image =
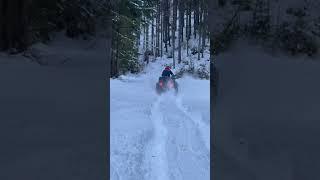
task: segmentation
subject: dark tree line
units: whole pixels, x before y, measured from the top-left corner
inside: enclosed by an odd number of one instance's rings
[[[244,37],[252,40],[274,51],[280,51],[290,53],[291,55],[304,54],[311,56],[315,55],[318,51],[319,37],[319,26],[317,26],[319,19],[319,13],[315,13],[318,8],[313,4],[317,1],[301,1],[298,6],[287,5],[279,2],[281,1],[263,0],[215,0],[211,2],[213,8],[211,11],[212,19],[226,19],[226,21],[218,23],[212,23],[212,38],[215,39],[214,47],[212,52],[218,53],[227,49],[233,41],[241,37]],[[229,13],[223,13],[228,9]]]
[[[138,48],[140,44],[140,35],[144,33],[144,54],[148,57],[151,55],[158,57],[165,55],[173,59],[174,65],[181,62],[182,55],[181,52],[186,47],[188,55],[199,53],[199,59],[203,51],[208,35],[208,30],[206,21],[208,15],[207,2],[202,0],[107,0],[39,0],[0,0],[0,51],[4,51],[12,53],[19,53],[26,50],[35,43],[40,42],[46,43],[51,41],[54,32],[64,31],[66,36],[72,38],[87,38],[95,35],[97,29],[97,25],[102,22],[106,28],[107,42],[108,55],[111,60],[111,76],[115,76],[128,71],[135,72],[139,72],[141,68],[138,61]],[[199,38],[198,48],[192,48],[186,45],[193,38]],[[145,59],[149,62],[149,57]],[[190,22],[194,21],[194,25]],[[179,53],[174,54],[175,51]]]
[[[29,9],[31,5],[31,0],[2,0],[0,3],[0,45],[1,50],[5,50],[13,48],[22,49],[26,48],[28,44],[28,37]]]
[[[51,33],[64,30],[66,35],[71,38],[85,37],[86,36],[94,35],[96,30],[96,26],[99,20],[108,16],[108,10],[110,7],[111,2],[108,0],[99,0],[95,1],[83,0],[45,0],[47,1],[39,0],[0,0],[0,47],[2,51],[20,52],[24,50],[34,43],[39,41],[43,42],[47,42],[51,40]]]

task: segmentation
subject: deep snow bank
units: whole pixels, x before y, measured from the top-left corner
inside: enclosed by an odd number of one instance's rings
[[[320,75],[320,64],[302,57],[295,59],[282,56],[272,56],[268,55],[258,48],[253,48],[246,44],[240,44],[227,54],[222,54],[216,58],[217,68],[220,73],[217,102],[215,127],[213,131],[217,148],[217,163],[215,171],[218,179],[225,177],[241,179],[271,179],[275,180],[298,179],[313,179],[319,175],[317,171],[320,167],[320,144],[317,139],[320,135],[320,110],[320,84],[318,83]]]

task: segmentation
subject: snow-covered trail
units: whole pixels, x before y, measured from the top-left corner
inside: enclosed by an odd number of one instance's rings
[[[209,146],[205,146],[209,141],[208,136],[204,135],[205,131],[210,129],[203,127],[205,126],[202,122],[201,115],[197,117],[188,112],[181,103],[181,97],[176,97],[170,94],[165,94],[167,95],[160,96],[154,104],[151,119],[154,123],[155,132],[155,136],[151,141],[146,154],[146,165],[152,171],[148,171],[147,175],[145,179],[173,180],[196,179],[209,179],[210,155]],[[203,126],[198,125],[202,123]]]
[[[145,74],[138,76],[126,76],[121,78],[121,80],[111,80],[111,180],[130,179],[179,180],[209,179],[210,175],[210,116],[209,81],[205,80],[196,80],[189,77],[185,77],[178,80],[180,90],[178,96],[169,93],[158,96],[155,92],[154,87],[162,68],[161,64],[153,63],[146,70]]]

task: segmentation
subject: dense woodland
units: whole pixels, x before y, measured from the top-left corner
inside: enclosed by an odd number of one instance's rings
[[[220,53],[228,49],[232,45],[234,41],[243,38],[248,39],[254,43],[264,46],[272,52],[279,51],[288,53],[290,55],[307,54],[305,55],[313,56],[318,53],[319,46],[320,32],[319,24],[320,16],[319,10],[320,6],[320,1],[316,0],[286,0],[282,1],[276,0],[215,0],[211,2],[210,18],[216,21],[210,21],[211,38],[215,41],[212,51],[216,54]]]
[[[141,58],[148,62],[150,58],[166,56],[173,59],[173,64],[181,63],[181,50],[186,50],[188,54],[198,54],[203,57],[203,50],[207,40],[211,40],[211,52],[216,54],[227,50],[234,41],[241,38],[250,39],[273,50],[282,50],[293,55],[302,54],[312,56],[318,53],[320,34],[320,2],[313,0],[278,1],[274,0],[189,0],[55,0],[43,1],[39,0],[1,0],[0,5],[0,50],[12,53],[18,53],[24,51],[33,44],[39,42],[51,42],[53,32],[64,31],[66,36],[70,38],[87,38],[95,35],[96,31],[102,29],[107,34],[107,58],[111,63],[111,77],[115,77],[126,72],[141,72]],[[184,45],[190,42],[198,41],[197,47]],[[143,44],[143,51],[140,50]]]
[[[72,38],[76,38],[81,37],[85,38],[95,33],[97,25],[101,22],[106,21],[109,12],[110,2],[105,0],[98,0],[94,1],[88,0],[49,0],[45,1],[37,0],[2,0],[0,3],[1,14],[0,19],[0,47],[2,51],[9,51],[13,53],[23,51],[35,42],[47,42],[51,40],[51,32],[64,31],[66,36]]]
[[[107,38],[107,59],[111,60],[111,76],[114,77],[126,72],[139,72],[141,69],[140,57],[144,55],[146,61],[149,62],[149,56],[158,57],[165,55],[170,56],[174,59],[173,63],[181,63],[181,48],[189,48],[189,46],[185,46],[184,42],[195,38],[199,40],[198,49],[188,49],[188,53],[203,52],[205,41],[209,39],[207,25],[208,13],[207,6],[204,0],[200,1],[194,0],[127,0],[50,0],[46,1],[36,0],[2,0],[0,4],[1,13],[0,20],[0,50],[14,54],[22,52],[28,49],[29,47],[38,42],[46,43],[52,41],[52,33],[63,31],[68,38],[81,38],[86,39],[91,36],[94,36],[97,30],[102,30],[106,32]],[[143,52],[138,50],[143,42]],[[176,58],[173,49],[179,52]],[[145,37],[141,40],[142,35]]]
[[[151,57],[161,57],[165,55],[169,58],[173,58],[173,68],[177,63],[181,63],[181,57],[182,49],[186,49],[188,55],[198,53],[198,58],[203,57],[203,51],[209,38],[207,22],[208,18],[208,10],[207,2],[203,0],[144,0],[123,0],[116,2],[115,7],[110,9],[113,18],[112,33],[112,47],[111,76],[115,77],[127,71],[133,72],[139,72],[141,68],[139,58],[142,54],[142,59],[148,63]],[[186,44],[193,40],[198,40],[197,48],[192,48]],[[143,46],[143,51],[139,53],[139,47]],[[177,50],[177,55],[174,54]]]

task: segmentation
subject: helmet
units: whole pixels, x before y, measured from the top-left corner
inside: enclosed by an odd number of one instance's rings
[[[170,70],[172,68],[170,66],[166,66],[165,68],[166,70]]]

